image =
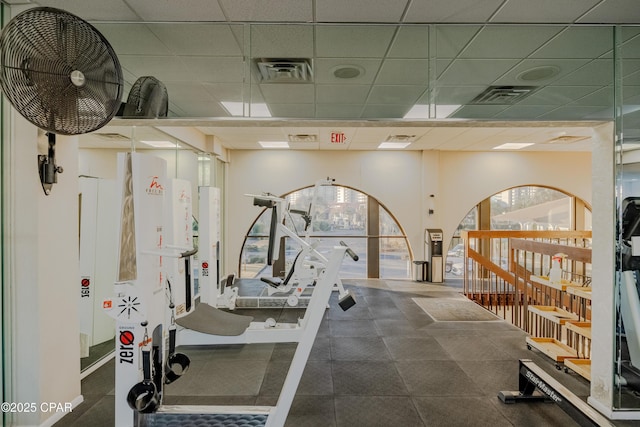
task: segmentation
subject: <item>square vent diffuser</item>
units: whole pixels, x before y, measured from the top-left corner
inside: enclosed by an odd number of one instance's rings
[[[267,83],[304,83],[313,81],[313,73],[310,59],[302,58],[276,59],[268,58],[256,58],[255,60],[261,81]]]
[[[537,89],[537,86],[490,86],[471,101],[471,104],[490,105],[508,105],[518,102],[530,94]]]

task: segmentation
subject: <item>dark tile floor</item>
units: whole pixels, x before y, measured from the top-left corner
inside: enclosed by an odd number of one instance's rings
[[[458,295],[457,289],[445,286],[405,281],[355,280],[345,284],[356,295],[357,304],[344,313],[333,300],[326,313],[296,395],[286,425],[291,427],[426,426],[548,426],[569,427],[578,424],[555,405],[544,403],[503,404],[496,396],[500,390],[517,390],[518,359],[531,358],[579,396],[587,398],[589,384],[577,375],[556,370],[550,360],[535,351],[526,350],[525,333],[501,320],[436,322],[411,298],[450,298]],[[295,349],[295,344],[254,344],[179,348],[191,358],[191,367],[183,378],[166,387],[164,400],[165,404],[218,405],[272,405],[276,402]],[[111,361],[81,382],[84,402],[70,414],[57,423],[55,427],[74,426],[114,426],[114,365]],[[279,321],[294,321],[302,312],[297,309],[271,310],[267,317],[281,316]],[[259,320],[265,317],[264,311],[247,310]]]

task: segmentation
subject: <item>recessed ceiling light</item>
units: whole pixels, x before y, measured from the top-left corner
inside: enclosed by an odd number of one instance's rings
[[[361,76],[365,74],[365,70],[361,67],[356,65],[338,65],[331,69],[332,73],[336,78],[341,79],[352,79]]]
[[[258,141],[259,144],[264,148],[289,148],[289,145],[287,141]]]
[[[401,149],[405,148],[411,144],[411,142],[382,142],[378,147],[378,149]]]
[[[528,82],[545,80],[550,78],[556,75],[560,72],[560,68],[556,66],[548,65],[546,66],[534,67],[519,74],[516,79]]]
[[[518,150],[535,144],[533,143],[505,143],[503,144],[492,148],[495,150]]]
[[[140,142],[153,147],[156,148],[178,148],[181,147],[177,144],[173,142],[167,141],[145,141],[141,140]]]

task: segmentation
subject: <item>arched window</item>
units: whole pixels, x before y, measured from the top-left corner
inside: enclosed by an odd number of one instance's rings
[[[450,278],[463,275],[463,253],[460,235],[460,230],[478,230],[482,229],[497,230],[503,229],[518,230],[591,230],[591,210],[584,201],[561,191],[547,187],[535,186],[522,186],[508,189],[489,197],[471,209],[459,225],[450,244],[445,265],[445,275]]]
[[[307,232],[312,240],[320,242],[317,249],[322,253],[328,253],[332,247],[344,240],[359,256],[359,261],[355,262],[348,258],[343,261],[340,278],[410,278],[412,256],[410,247],[404,231],[389,211],[376,199],[369,195],[348,187],[336,185],[318,187],[317,199],[310,213],[315,186],[309,186],[285,195],[290,211],[307,213],[313,218],[307,230],[303,215],[294,213],[290,216],[294,221],[287,225],[303,238]],[[267,265],[267,255],[271,210],[267,209],[261,212],[250,228],[246,236],[241,252],[239,264],[239,276],[246,278],[281,275],[283,270],[288,270],[300,249],[295,243],[286,239],[283,251],[285,256],[285,265],[275,272]]]

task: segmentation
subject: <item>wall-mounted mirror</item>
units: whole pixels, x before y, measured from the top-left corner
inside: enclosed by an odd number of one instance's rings
[[[192,183],[192,194],[198,194],[198,185],[208,185],[214,161],[209,155],[204,155],[187,143],[151,126],[108,126],[90,134],[82,135],[79,140],[79,211],[80,275],[79,312],[81,351],[81,370],[87,374],[115,350],[114,338],[115,334],[114,320],[102,311],[102,301],[113,294],[113,285],[117,276],[117,253],[118,235],[114,232],[118,227],[120,201],[116,187],[116,161],[118,153],[127,151],[148,152],[167,160],[168,176],[187,180]],[[193,213],[198,213],[198,197],[193,197]],[[194,232],[197,232],[197,218],[194,218]]]

